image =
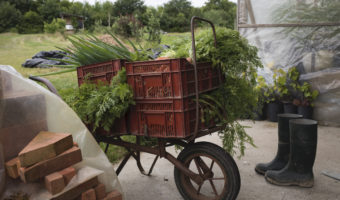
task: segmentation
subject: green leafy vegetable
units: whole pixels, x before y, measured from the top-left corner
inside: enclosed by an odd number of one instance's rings
[[[112,126],[115,120],[122,117],[128,109],[130,105],[134,104],[133,97],[133,93],[131,88],[126,82],[126,73],[125,69],[123,69],[117,73],[119,74],[114,77],[109,85],[102,82],[97,84],[86,83],[81,85],[76,91],[70,92],[64,99],[78,115],[84,123],[93,125],[93,132],[99,127],[101,127],[108,131]]]
[[[256,84],[257,68],[262,67],[260,60],[257,55],[257,48],[249,45],[246,39],[242,38],[237,31],[224,28],[216,28],[217,42],[217,48],[214,47],[214,40],[211,30],[206,30],[199,33],[197,37],[197,55],[198,61],[209,61],[213,62],[213,66],[220,68],[224,76],[225,81],[223,85],[218,89],[209,93],[200,96],[200,103],[204,117],[204,121],[214,120],[223,127],[219,133],[222,140],[224,148],[232,154],[235,154],[238,148],[240,156],[244,156],[245,144],[248,143],[255,146],[251,137],[245,131],[246,127],[240,124],[237,120],[248,116],[253,116],[253,112],[257,107],[258,93],[255,88]]]
[[[116,37],[110,32],[107,33],[115,40],[117,44],[115,45],[103,42],[94,35],[89,35],[81,36],[73,35],[66,38],[73,44],[66,48],[56,47],[67,53],[67,59],[52,59],[55,60],[60,61],[70,64],[62,67],[67,69],[52,73],[38,75],[36,76],[41,76],[54,75],[68,72],[76,70],[76,67],[80,66],[93,64],[112,60],[117,59],[123,59],[129,61],[139,61],[148,60],[149,57],[146,51],[141,48],[137,49],[134,43],[129,40],[128,41],[134,51],[131,51]]]

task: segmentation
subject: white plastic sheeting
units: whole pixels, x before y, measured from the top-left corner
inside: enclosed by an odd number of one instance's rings
[[[273,69],[281,68],[286,71],[291,67],[296,66],[301,74],[300,81],[309,81],[314,89],[318,89],[320,94],[315,103],[314,118],[323,124],[340,125],[340,21],[340,0],[285,0],[279,1],[257,0],[240,0],[238,11],[238,27],[241,34],[248,39],[250,43],[258,47],[259,51],[259,55],[264,65],[264,69],[260,69],[259,74],[265,77],[268,83],[272,82]]]
[[[47,127],[47,131],[63,133],[71,133],[74,141],[78,143],[78,145],[81,150],[83,158],[82,162],[75,165],[76,169],[80,170],[84,170],[84,168],[91,168],[97,170],[99,182],[105,184],[107,192],[115,189],[121,192],[122,191],[119,181],[112,165],[91,134],[73,110],[69,108],[67,104],[58,97],[43,87],[31,80],[21,77],[13,68],[2,66],[0,68],[0,96],[0,131],[5,129],[7,124],[16,120],[16,119],[8,119],[8,117],[2,113],[9,111],[6,107],[6,101],[2,101],[2,96],[3,98],[9,93],[29,93],[36,94],[43,96],[44,102],[31,102],[30,106],[25,104],[25,108],[29,108],[35,110],[41,110],[41,106],[45,107],[45,115]],[[7,177],[6,181],[5,194],[3,195],[8,195],[13,191],[23,191],[30,194],[33,191],[41,191],[39,190],[45,186],[42,184],[20,184],[19,180],[14,181],[10,178]],[[6,150],[1,152],[0,159],[0,175],[2,174],[3,164],[4,152],[9,152]],[[23,118],[24,113],[17,113],[16,108],[9,108],[16,112],[19,119]],[[31,195],[31,199],[45,199],[47,198],[42,198],[37,194]],[[5,180],[1,177],[0,185]],[[22,137],[15,138],[20,141]],[[0,143],[3,142],[0,136]],[[10,117],[15,118],[15,114]],[[27,104],[27,101],[21,103]],[[5,85],[9,85],[7,89]],[[4,130],[0,135],[4,134]],[[81,173],[86,175],[88,173]]]

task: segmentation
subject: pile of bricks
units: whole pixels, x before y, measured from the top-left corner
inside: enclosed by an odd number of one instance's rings
[[[24,183],[39,182],[44,182],[46,188],[52,196],[52,200],[69,200],[73,199],[90,200],[99,200],[103,199],[108,200],[122,200],[122,195],[117,191],[113,191],[107,194],[104,185],[98,182],[98,177],[94,177],[67,190],[63,190],[77,174],[76,169],[72,166],[82,161],[82,154],[77,144],[73,142],[72,135],[67,133],[40,132],[22,149],[16,157],[6,162],[6,169],[8,176],[14,179],[20,178]]]

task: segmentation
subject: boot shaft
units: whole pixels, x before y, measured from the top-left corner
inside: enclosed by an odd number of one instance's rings
[[[295,120],[291,120],[289,125],[290,127],[290,145],[291,143],[290,153],[289,166],[293,168],[300,173],[304,173],[308,171],[312,171],[315,159],[317,146],[317,122],[313,120],[305,119],[297,119]]]
[[[279,144],[288,144],[289,146],[290,140],[290,134],[289,125],[289,121],[294,119],[298,119],[302,118],[302,115],[294,114],[290,114],[286,113],[288,114],[279,114],[278,117],[278,138]]]

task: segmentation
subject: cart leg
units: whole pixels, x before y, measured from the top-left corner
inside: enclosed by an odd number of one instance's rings
[[[158,155],[157,155],[154,160],[148,173],[148,176],[150,176],[155,165],[159,157]]]
[[[117,177],[121,171],[129,159],[131,157],[132,153],[130,153],[126,155],[118,167],[116,171]]]
[[[107,154],[108,148],[109,147],[109,143],[106,143],[105,152],[104,150],[105,154]]]

